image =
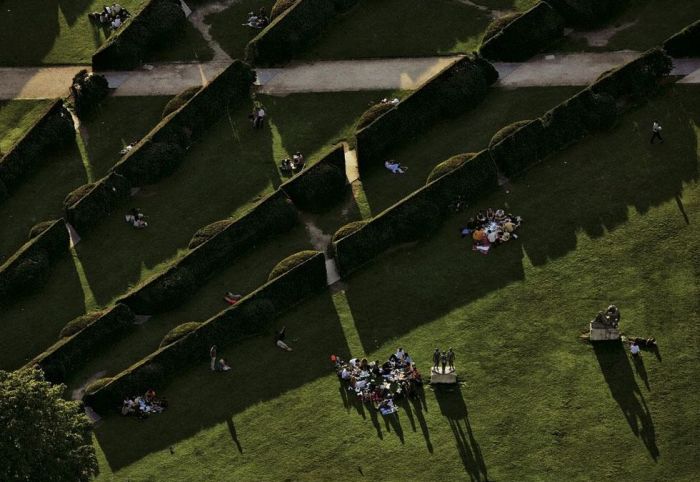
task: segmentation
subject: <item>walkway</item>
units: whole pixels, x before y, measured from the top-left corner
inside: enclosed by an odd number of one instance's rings
[[[374,90],[414,90],[436,73],[461,57],[451,56],[404,59],[380,59],[318,62],[293,65],[278,69],[258,69],[259,92],[283,95],[296,92],[316,92]],[[629,51],[551,55],[539,55],[524,63],[494,63],[500,75],[499,85],[508,88],[531,86],[586,85],[595,80],[600,74],[635,58],[640,53]],[[229,65],[228,59],[203,63],[175,63],[148,65],[135,71],[104,72],[116,96],[174,95],[190,86],[201,85],[215,76]],[[0,68],[0,99],[53,98],[66,95],[72,77],[85,66],[35,67],[33,68]],[[674,75],[687,75],[684,83],[700,83],[700,59],[682,59],[675,61]]]

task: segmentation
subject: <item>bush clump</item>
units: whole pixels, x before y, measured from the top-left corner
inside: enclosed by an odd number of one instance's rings
[[[162,113],[162,118],[164,118],[184,105],[201,90],[201,86],[194,86],[184,90],[172,98],[166,105]]]
[[[230,219],[225,219],[210,224],[198,230],[191,239],[188,246],[189,249],[194,249],[204,243],[229,227],[234,221]]]
[[[82,315],[74,319],[67,323],[61,331],[59,337],[64,338],[69,337],[80,331],[100,317],[106,312],[104,311],[95,311]]]
[[[347,224],[339,228],[334,234],[332,238],[332,242],[334,243],[356,232],[366,225],[370,221],[364,220],[359,221],[355,221]]]
[[[273,6],[271,10],[271,20],[273,20],[277,17],[281,15],[285,12],[292,7],[297,0],[277,0]]]
[[[319,251],[309,250],[305,250],[294,254],[280,261],[272,270],[268,278],[269,281],[278,277],[284,274],[318,254],[319,254]]]
[[[357,122],[356,127],[356,131],[358,131],[365,127],[369,125],[386,112],[392,109],[394,105],[390,103],[377,103],[372,106],[366,111],[361,115]]]
[[[462,166],[466,162],[475,157],[477,153],[467,153],[456,155],[440,163],[432,170],[427,179],[426,183],[429,183],[449,173]]]
[[[509,136],[522,127],[533,121],[531,120],[521,120],[510,124],[504,127],[495,133],[492,137],[489,143],[489,149],[500,142],[505,138]]]
[[[676,58],[693,57],[700,57],[700,20],[698,20],[682,30],[665,41],[663,47],[669,55]]]
[[[68,195],[64,201],[65,219],[79,232],[83,232],[103,219],[129,198],[131,186],[128,180],[116,173],[113,173],[91,185],[85,185]]]
[[[52,226],[55,220],[51,220],[38,223],[31,228],[29,234],[29,238],[30,240],[38,236]]]
[[[84,390],[85,394],[88,395],[93,394],[105,386],[113,381],[115,379],[112,377],[102,377],[104,378],[99,378],[87,384]]]
[[[486,42],[492,38],[513,21],[521,16],[523,12],[513,12],[497,18],[492,21],[487,27],[482,39],[482,43]]]
[[[74,76],[70,89],[72,103],[78,117],[82,118],[94,111],[102,100],[108,95],[109,91],[108,80],[102,75],[89,73],[84,68]]]
[[[320,212],[326,210],[345,196],[346,180],[345,172],[337,166],[327,162],[319,162],[281,187],[287,193],[296,205],[302,209],[313,212]]]
[[[96,183],[89,183],[78,187],[67,195],[63,202],[64,209],[73,205],[85,196],[95,187]]]
[[[181,324],[169,331],[165,336],[161,342],[159,346],[161,348],[172,343],[180,339],[194,331],[201,326],[202,322],[188,322]]]

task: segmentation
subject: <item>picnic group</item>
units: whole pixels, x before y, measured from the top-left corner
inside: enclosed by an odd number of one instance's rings
[[[348,392],[354,393],[358,400],[371,406],[385,416],[396,412],[395,400],[406,397],[418,398],[418,389],[423,383],[421,375],[409,354],[400,347],[391,355],[386,362],[382,363],[378,360],[370,362],[365,358],[353,358],[346,362],[335,355],[331,355],[331,361],[334,365],[338,377]]]
[[[130,16],[129,11],[120,5],[120,4],[116,3],[111,6],[103,6],[103,10],[88,13],[88,18],[92,21],[104,27],[107,27],[111,30],[115,30],[122,26],[122,25]]]
[[[491,248],[507,242],[512,239],[518,239],[516,232],[522,224],[522,217],[507,213],[502,209],[493,210],[492,208],[488,208],[486,213],[479,211],[475,217],[470,218],[464,227],[460,228],[461,237],[471,236],[473,241],[472,249],[483,254],[488,254]]]

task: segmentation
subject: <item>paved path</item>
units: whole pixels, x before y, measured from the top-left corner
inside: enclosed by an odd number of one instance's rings
[[[281,95],[296,92],[314,92],[395,89],[413,90],[442,69],[457,60],[460,56],[406,59],[379,59],[348,61],[322,61],[313,63],[292,65],[281,69],[258,69],[258,84],[260,92]],[[524,63],[494,63],[500,74],[499,85],[508,88],[559,85],[586,85],[593,81],[603,72],[639,56],[638,52],[622,51],[621,52],[556,55],[539,55]],[[190,86],[201,85],[214,77],[230,63],[227,59],[202,63],[174,63],[149,65],[137,71],[104,72],[116,96],[173,95]],[[64,66],[36,68],[0,68],[0,99],[27,98],[53,98],[66,95],[72,77],[85,66]],[[674,74],[687,76],[682,83],[700,83],[700,59],[676,60]]]

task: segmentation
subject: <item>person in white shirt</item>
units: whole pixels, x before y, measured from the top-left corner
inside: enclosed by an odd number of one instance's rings
[[[650,142],[652,144],[654,144],[656,139],[658,139],[661,143],[665,142],[661,135],[662,126],[656,121],[654,121],[652,127],[652,136]]]
[[[487,238],[490,243],[495,243],[498,239],[498,233],[495,231],[489,230],[487,234]]]
[[[122,22],[120,18],[118,17],[111,22],[111,28],[114,30],[118,29],[122,24]]]
[[[263,107],[262,106],[258,108],[254,121],[254,128],[262,128],[266,113]]]
[[[637,357],[639,354],[640,350],[639,345],[635,342],[633,342],[630,347],[630,351],[632,355],[632,356]]]

